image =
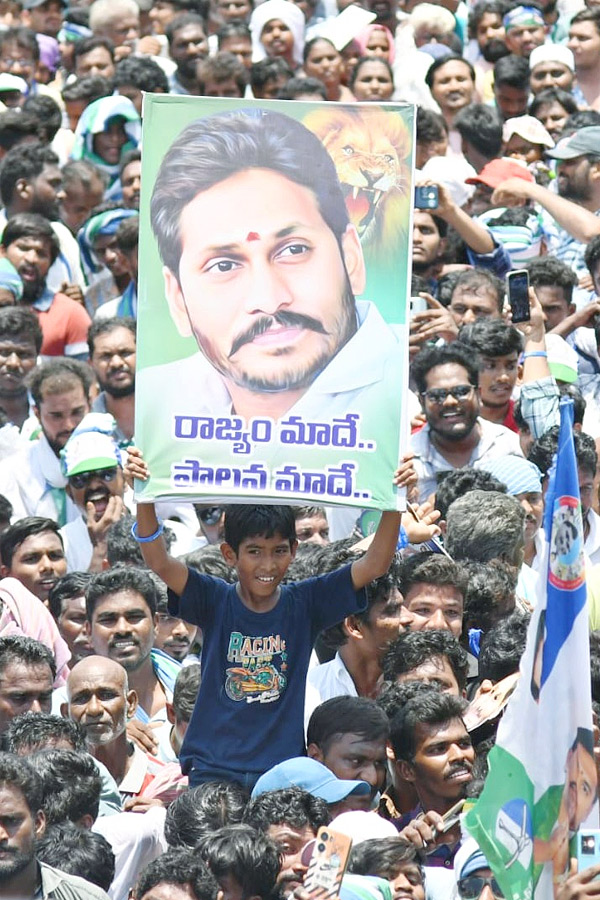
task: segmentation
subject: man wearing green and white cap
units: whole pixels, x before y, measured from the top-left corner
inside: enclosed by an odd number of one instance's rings
[[[67,492],[81,513],[80,517],[67,524],[61,531],[70,570],[91,571],[101,571],[106,554],[106,538],[110,526],[121,518],[125,511],[123,500],[125,485],[123,476],[121,452],[113,436],[116,423],[110,414],[91,413],[84,417],[67,442],[61,453],[63,471],[67,479]]]

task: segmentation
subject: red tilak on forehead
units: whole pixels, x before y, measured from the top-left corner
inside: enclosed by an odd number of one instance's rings
[[[258,233],[254,232],[249,232],[246,238],[247,243],[248,242],[254,241],[258,241],[260,240],[260,236]]]

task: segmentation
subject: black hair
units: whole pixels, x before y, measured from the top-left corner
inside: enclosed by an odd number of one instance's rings
[[[0,494],[0,523],[10,523],[13,513],[13,508],[11,503],[4,495]]]
[[[123,591],[129,591],[139,593],[148,607],[152,618],[155,614],[157,606],[157,589],[153,580],[147,571],[133,566],[118,566],[94,575],[86,590],[86,609],[87,617],[91,622],[97,604],[105,597]]]
[[[56,521],[49,518],[29,516],[21,519],[4,531],[0,536],[0,557],[7,568],[11,568],[14,554],[22,542],[31,536],[49,532],[57,535],[63,548],[63,539]]]
[[[355,874],[369,876],[374,876],[392,881],[403,871],[406,864],[414,863],[421,875],[421,883],[423,883],[423,857],[420,851],[412,843],[399,837],[392,837],[366,840],[357,845],[353,846],[348,866],[348,871]]]
[[[583,396],[579,387],[573,383],[564,383],[558,385],[560,396],[569,396],[573,401],[574,426],[576,424],[582,425],[587,403]]]
[[[298,96],[309,93],[314,94],[318,94],[323,100],[327,100],[327,94],[325,86],[322,81],[313,77],[304,76],[302,77],[294,77],[288,80],[284,86],[277,92],[277,99],[284,100],[295,100]]]
[[[201,681],[201,667],[198,663],[182,667],[177,677],[174,688],[172,704],[176,719],[189,722],[193,712]]]
[[[97,35],[93,35],[76,42],[75,43],[73,54],[74,64],[80,56],[86,55],[96,49],[101,48],[106,49],[114,62],[114,57],[115,47],[113,42],[107,37]]]
[[[329,699],[317,706],[310,717],[307,730],[307,746],[314,743],[325,755],[329,749],[342,735],[350,733],[359,735],[366,741],[387,740],[389,725],[387,718],[374,700],[366,697],[355,697],[342,695]]]
[[[58,157],[50,148],[40,143],[31,142],[13,147],[4,157],[0,166],[0,194],[4,205],[9,207],[13,199],[14,192],[17,182],[21,180],[31,183],[39,176],[46,166],[58,166],[59,162]]]
[[[459,497],[463,496],[473,490],[507,492],[507,487],[487,471],[470,467],[465,467],[439,474],[439,480],[436,492],[435,508],[439,511],[442,519],[446,519],[449,507]]]
[[[407,632],[400,635],[390,646],[383,660],[384,680],[392,682],[399,676],[412,671],[429,660],[442,657],[446,658],[455,677],[460,690],[465,688],[468,669],[468,655],[457,639],[447,631],[434,629],[415,632]]]
[[[62,168],[63,183],[63,187],[66,191],[70,185],[80,184],[86,191],[90,190],[96,181],[106,187],[106,180],[104,174],[92,163],[87,160],[74,160],[69,162]]]
[[[501,85],[513,87],[528,93],[530,73],[528,60],[513,54],[509,54],[499,59],[495,64],[493,69],[494,77],[494,87]]]
[[[282,57],[267,58],[252,64],[250,70],[250,82],[253,93],[262,91],[268,82],[283,77],[287,80],[293,77],[294,73],[289,64]]]
[[[352,618],[368,625],[370,624],[374,605],[378,603],[387,603],[395,594],[398,588],[396,574],[388,571],[386,574],[368,584],[365,589],[367,596],[367,606],[363,611],[353,614]],[[325,630],[321,635],[324,644],[331,649],[336,650],[347,643],[348,638],[343,621]]]
[[[341,55],[335,46],[335,45],[331,39],[323,35],[324,36],[317,35],[306,42],[303,49],[303,63],[306,63],[309,54],[312,49],[316,43],[321,42],[326,42],[334,49],[337,54],[341,57]]]
[[[247,792],[238,783],[216,782],[204,783],[181,794],[170,805],[167,811],[164,828],[165,838],[169,847],[180,847],[195,848],[200,839],[213,833],[224,826],[237,824],[241,822],[248,798]]]
[[[60,578],[52,588],[48,596],[48,607],[55,621],[58,621],[62,613],[62,607],[63,601],[83,596],[92,576],[89,572],[70,572]]]
[[[157,886],[162,883],[188,887],[194,900],[216,900],[219,887],[217,882],[204,861],[200,859],[195,850],[180,848],[176,850],[171,850],[149,863],[139,876],[135,889],[135,897],[140,898]]]
[[[131,565],[140,568],[146,567],[141,551],[140,544],[132,537],[131,528],[135,521],[134,517],[128,514],[123,517],[109,527],[107,534],[107,559],[111,568],[120,565]],[[91,327],[90,332],[96,324],[101,324],[104,320],[95,320]]]
[[[111,887],[115,872],[115,856],[111,846],[104,836],[89,829],[81,828],[69,821],[50,825],[36,842],[36,859],[61,871],[82,878],[106,891]]]
[[[40,51],[35,32],[31,28],[24,26],[11,27],[0,33],[0,52],[2,52],[4,47],[9,43],[14,42],[19,47],[30,51],[33,59],[35,63],[39,62],[40,56]]]
[[[190,25],[200,25],[206,33],[206,22],[204,17],[195,12],[184,11],[178,14],[166,25],[165,33],[170,48],[178,31]]]
[[[5,785],[16,789],[22,793],[31,814],[35,816],[42,806],[42,781],[36,771],[23,758],[4,752],[0,752],[0,785]]]
[[[7,109],[0,113],[0,147],[7,153],[10,149],[16,145],[20,145],[24,138],[34,136],[38,137],[39,133],[39,120],[30,113],[24,112],[20,109]]]
[[[467,585],[467,578],[464,568],[446,556],[433,552],[416,553],[404,559],[399,570],[400,590],[405,598],[416,584],[451,585],[464,597]]]
[[[530,619],[529,615],[516,610],[509,616],[499,621],[484,634],[481,641],[479,660],[479,676],[481,680],[488,679],[495,683],[518,671],[520,659],[525,650],[528,628]]]
[[[122,179],[125,170],[132,162],[141,161],[141,151],[137,148],[132,148],[123,155],[119,164],[119,177]]]
[[[477,151],[490,160],[499,156],[502,145],[502,123],[496,110],[484,104],[470,104],[459,111],[453,123],[462,138],[474,147]]]
[[[121,222],[118,227],[115,234],[117,249],[124,254],[129,254],[138,248],[139,240],[139,216],[135,215],[128,217]]]
[[[15,306],[0,307],[0,339],[14,338],[23,341],[31,340],[35,348],[36,355],[40,353],[43,337],[38,318],[33,311],[27,307]]]
[[[417,106],[416,131],[416,137],[417,143],[424,143],[424,144],[443,141],[448,135],[448,127],[444,119],[440,114],[426,108]]]
[[[30,374],[27,380],[28,386],[33,398],[35,406],[39,408],[43,402],[43,392],[46,387],[47,394],[52,396],[70,391],[78,384],[82,387],[85,397],[89,400],[90,389],[94,379],[92,370],[89,366],[78,360],[62,358],[57,358],[37,366]]]
[[[426,378],[429,373],[433,368],[449,364],[455,364],[462,367],[466,370],[469,383],[477,388],[479,372],[477,364],[470,349],[456,341],[451,344],[440,347],[432,347],[421,350],[414,358],[411,365],[411,373],[419,393],[425,392],[427,388]]]
[[[281,113],[259,109],[213,115],[194,121],[183,130],[166,152],[155,181],[151,202],[151,225],[157,240],[162,261],[177,276],[181,253],[180,219],[183,210],[193,196],[220,183],[243,169],[266,168],[315,193],[320,214],[339,242],[349,223],[348,214],[334,164],[320,140],[302,124]],[[306,168],[306,158],[312,159],[312,167]]]
[[[325,801],[297,787],[268,791],[261,794],[248,803],[242,820],[260,831],[266,833],[271,825],[285,824],[297,829],[308,826],[316,833],[319,827],[329,824],[331,817],[329,808]]]
[[[130,85],[141,91],[152,93],[156,92],[169,93],[169,85],[167,76],[159,64],[149,57],[131,55],[119,61],[115,66],[114,84],[116,88]]]
[[[570,266],[553,256],[546,256],[530,262],[527,266],[530,284],[534,287],[543,286],[549,286],[562,288],[566,303],[571,305],[573,290],[578,282],[577,277]]]
[[[596,8],[587,8],[575,14],[570,20],[570,25],[577,24],[581,22],[592,22],[600,35],[600,11]]]
[[[225,509],[224,529],[225,541],[237,554],[243,541],[258,537],[270,539],[276,536],[285,541],[289,541],[290,547],[295,541],[295,521],[292,508],[288,506],[271,506],[231,505]]]
[[[592,631],[589,636],[590,648],[590,663],[591,685],[592,700],[596,702],[600,701],[600,631]]]
[[[381,63],[387,71],[393,84],[394,84],[394,72],[388,60],[382,57],[362,56],[357,61],[352,71],[348,81],[349,88],[352,89],[357,79],[361,69],[365,64],[372,63]]]
[[[112,80],[101,76],[97,75],[95,76],[87,76],[66,85],[62,90],[61,95],[65,103],[81,100],[87,101],[87,104],[112,94],[113,90]]]
[[[486,563],[466,561],[464,565],[468,575],[468,582],[464,604],[463,632],[468,633],[469,628],[478,628],[486,632],[500,619],[510,615],[515,609],[518,573],[515,568],[496,559]]]
[[[251,39],[251,34],[249,26],[245,22],[239,21],[232,21],[225,24],[218,30],[217,35],[218,46],[221,50],[221,43],[230,38],[246,38]]]
[[[62,111],[56,102],[51,96],[43,94],[37,94],[28,97],[23,105],[23,110],[37,117],[39,125],[38,132],[41,141],[45,144],[50,144],[54,139],[62,124]]]
[[[419,690],[414,696],[409,698],[392,719],[390,731],[390,740],[396,760],[403,760],[411,763],[417,751],[416,732],[418,726],[439,726],[456,719],[462,720],[464,705],[462,700],[456,696],[441,692],[433,688]]]
[[[521,553],[523,548],[525,514],[521,505],[515,497],[499,492],[474,490],[454,501],[448,510],[445,543],[448,553],[457,560],[471,559],[486,562],[495,559],[500,559],[519,568],[522,561]]]
[[[560,136],[565,137],[583,128],[588,127],[596,126],[600,125],[600,112],[592,109],[586,109],[582,110],[578,110],[568,116]]]
[[[568,115],[578,112],[578,106],[571,93],[559,88],[553,86],[546,88],[538,93],[531,102],[528,110],[529,114],[537,118],[540,110],[543,106],[550,105],[556,102],[560,104]]]
[[[459,333],[460,342],[470,347],[479,355],[488,358],[494,358],[500,356],[507,356],[513,353],[520,354],[523,346],[523,340],[520,332],[514,327],[499,319],[479,319],[472,323],[462,326]]]
[[[456,53],[452,53],[434,60],[428,69],[424,80],[431,91],[434,84],[434,78],[439,69],[451,62],[457,61],[462,63],[468,68],[473,84],[475,81],[475,71],[470,62],[463,57]]]
[[[489,13],[498,15],[502,19],[506,11],[506,5],[504,0],[478,0],[470,10],[468,18],[468,35],[470,39],[475,40],[478,27],[484,16]]]
[[[9,218],[5,228],[0,242],[3,248],[7,248],[16,241],[24,237],[29,237],[47,242],[49,246],[51,262],[53,263],[59,255],[60,249],[59,241],[49,221],[41,215],[34,213],[20,213]],[[0,169],[0,182],[2,177]]]
[[[53,748],[41,750],[28,757],[28,761],[41,778],[43,795],[42,805],[48,825],[55,824],[66,821],[77,823],[86,814],[95,820],[98,814],[102,784],[100,774],[94,759],[89,753],[79,751]]]
[[[453,294],[459,287],[466,288],[470,288],[474,291],[484,288],[495,294],[498,310],[501,314],[503,306],[505,290],[503,282],[495,275],[491,272],[485,269],[475,267],[475,268],[460,272],[453,288]]]
[[[38,751],[53,748],[60,742],[69,742],[73,750],[84,751],[86,747],[85,742],[85,736],[80,726],[72,720],[61,716],[51,714],[27,712],[12,719],[9,723],[2,737],[2,750],[21,756],[27,756]]]
[[[247,69],[234,53],[226,51],[219,51],[214,55],[200,61],[198,65],[197,74],[201,94],[205,92],[205,79],[210,78],[219,83],[233,78],[242,98],[249,79]]]
[[[96,319],[92,322],[88,332],[88,346],[90,357],[94,354],[94,342],[99,336],[110,333],[118,328],[125,328],[131,332],[136,337],[136,321],[131,317],[124,316],[124,317],[115,316],[115,317]]]
[[[186,565],[204,574],[208,574],[221,579],[231,584],[236,583],[238,579],[236,570],[227,564],[222,555],[220,548],[216,545],[208,545],[197,550],[189,552],[180,558]]]
[[[584,259],[586,265],[593,278],[597,273],[597,269],[600,262],[600,235],[595,235],[589,242],[585,250]]]
[[[242,889],[241,894],[242,898],[257,896],[263,900],[269,900],[276,883],[281,863],[280,853],[275,843],[263,833],[245,823],[226,826],[203,838],[197,846],[197,852],[206,863],[217,881],[232,876]]]
[[[534,442],[528,454],[528,460],[536,464],[545,478],[548,474],[558,447],[559,426],[553,426]],[[577,466],[595,475],[598,461],[597,453],[594,439],[583,432],[573,432]]]

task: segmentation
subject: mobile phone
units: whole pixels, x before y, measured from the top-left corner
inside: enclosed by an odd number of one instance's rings
[[[333,831],[325,825],[318,830],[307,872],[304,879],[304,888],[311,893],[318,894],[319,898],[338,897],[341,883],[348,861],[352,844],[352,839],[346,835]]]
[[[437,186],[433,185],[423,185],[415,187],[415,200],[414,205],[416,209],[430,210],[435,209],[439,206],[439,190]]]
[[[512,323],[515,324],[530,320],[529,285],[529,276],[527,270],[517,270],[508,273],[506,277],[507,287],[507,296],[512,314]]]
[[[600,829],[582,829],[576,833],[576,855],[578,867],[578,872],[596,865],[600,863]],[[600,880],[598,876],[593,880]]]
[[[427,311],[428,307],[427,301],[425,298],[418,296],[410,296],[410,311],[411,317],[417,313],[421,313]]]

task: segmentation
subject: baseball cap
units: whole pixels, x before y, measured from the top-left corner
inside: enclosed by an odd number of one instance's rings
[[[343,780],[336,777],[331,770],[316,760],[305,757],[296,757],[278,764],[267,771],[257,781],[251,795],[252,799],[268,791],[296,787],[300,788],[328,803],[337,803],[352,794],[360,796],[370,795],[371,787],[367,782],[355,780]]]
[[[554,147],[554,141],[544,126],[537,118],[527,115],[506,119],[503,128],[503,140],[506,144],[514,134],[533,144],[538,144],[550,148]]]
[[[113,436],[117,424],[111,414],[91,413],[84,417],[72,434],[60,454],[63,472],[67,478],[77,474],[111,468],[122,465],[122,459],[120,450]]]
[[[590,126],[580,129],[567,137],[561,138],[553,149],[547,151],[547,155],[553,158],[561,160],[569,160],[587,154],[595,155],[600,157],[600,126]]]
[[[466,184],[484,184],[492,188],[495,188],[507,179],[514,177],[521,178],[526,181],[531,182],[535,181],[533,174],[527,169],[525,165],[515,160],[504,158],[498,158],[492,160],[484,166],[476,176],[466,179]]]
[[[513,496],[522,493],[540,493],[542,489],[542,474],[535,464],[521,457],[514,455],[507,455],[490,460],[482,464],[481,468],[494,476],[501,482],[506,485],[508,494]]]
[[[27,93],[27,84],[24,79],[18,76],[6,72],[0,74],[0,93],[16,91],[25,94]]]
[[[456,880],[459,881],[479,870],[485,868],[489,868],[489,863],[484,855],[482,850],[473,838],[467,838],[461,845],[454,859],[454,872]]]
[[[23,0],[22,5],[23,9],[30,10],[42,5],[47,0]],[[58,0],[65,9],[68,5],[67,0]]]
[[[360,811],[356,810],[342,813],[332,820],[329,827],[334,831],[351,836],[354,846],[367,840],[380,839],[398,836],[398,831],[392,823],[384,819],[375,812]]]

